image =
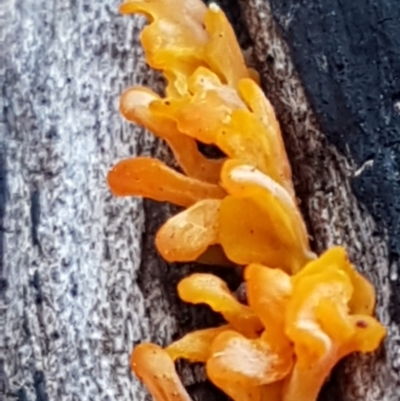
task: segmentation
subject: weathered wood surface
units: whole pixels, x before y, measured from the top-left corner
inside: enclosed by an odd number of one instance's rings
[[[0,400],[118,400],[143,401],[147,394],[130,374],[127,365],[129,352],[134,344],[148,338],[163,344],[191,327],[206,326],[213,317],[200,308],[183,307],[175,296],[175,283],[192,267],[168,266],[157,258],[152,243],[154,232],[169,213],[169,207],[133,199],[114,199],[105,185],[106,171],[117,160],[135,154],[155,154],[170,161],[169,153],[148,134],[122,121],[117,112],[118,96],[124,88],[135,83],[161,87],[156,75],[147,70],[137,36],[144,19],[118,16],[118,0],[49,2],[44,0],[3,1],[0,7],[0,82],[2,90],[0,129]],[[338,373],[321,399],[394,401],[399,399],[399,331],[396,299],[397,267],[393,251],[399,213],[396,209],[398,169],[394,144],[384,148],[388,153],[378,168],[369,171],[369,156],[358,157],[355,150],[380,143],[379,134],[370,120],[394,128],[392,137],[398,136],[398,116],[381,107],[383,100],[376,100],[375,115],[365,122],[360,114],[351,119],[343,119],[343,100],[334,90],[342,88],[348,107],[360,110],[360,99],[369,99],[368,91],[352,96],[351,85],[341,87],[341,78],[330,71],[335,67],[335,48],[330,47],[320,54],[307,42],[318,43],[323,51],[325,41],[317,42],[318,34],[330,35],[325,25],[313,25],[321,13],[326,16],[326,23],[343,22],[336,29],[340,34],[330,42],[349,46],[359,39],[351,34],[358,19],[357,11],[348,12],[343,4],[332,2],[334,9],[325,9],[320,2],[304,0],[301,5],[272,0],[274,18],[265,0],[249,0],[239,6],[235,1],[227,0],[221,4],[232,15],[244,47],[250,46],[254,64],[262,74],[263,84],[275,107],[283,126],[298,193],[317,251],[335,243],[346,245],[353,261],[378,285],[378,316],[390,329],[384,350],[372,356],[351,358]],[[209,386],[201,385],[202,371],[184,366],[183,370],[185,382],[196,400],[222,400],[223,396]],[[377,186],[383,179],[392,197],[380,197],[381,210],[391,210],[385,225],[377,217],[374,199],[380,192],[364,183],[369,175]],[[374,0],[359,29],[372,35],[376,27],[366,22],[384,12],[395,15],[395,11]],[[289,46],[316,113],[312,111],[290,57]],[[378,50],[387,57],[397,43],[393,36],[389,51],[382,43]],[[349,60],[345,70],[350,80],[354,66]],[[389,62],[384,71],[395,74],[395,68]],[[385,77],[376,70],[375,85]],[[353,195],[365,190],[362,201]],[[398,92],[394,87],[392,100],[397,101]],[[308,31],[313,32],[312,41],[306,41]],[[385,34],[385,23],[378,28]],[[301,28],[306,39],[301,43]],[[336,134],[351,132],[352,136]]]
[[[6,285],[1,294],[3,320],[2,357],[3,400],[144,400],[145,394],[129,376],[127,364],[128,356],[133,343],[149,335],[149,322],[146,316],[142,294],[136,282],[141,258],[141,240],[144,227],[144,214],[141,200],[113,198],[106,187],[105,177],[108,169],[118,158],[151,150],[153,142],[151,137],[124,123],[117,113],[118,97],[123,88],[134,82],[155,81],[147,71],[138,42],[138,34],[141,21],[122,17],[117,12],[118,1],[69,1],[55,2],[28,0],[19,2],[9,1],[2,5],[2,33],[5,40],[1,60],[3,177],[2,193],[6,200],[2,215],[2,240],[1,275]],[[160,338],[164,336],[169,323],[167,314],[165,322],[159,321]]]

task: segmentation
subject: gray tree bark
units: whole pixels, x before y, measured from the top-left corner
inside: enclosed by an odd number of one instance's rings
[[[0,10],[0,83],[2,91],[0,127],[0,400],[36,401],[99,400],[137,401],[148,399],[147,393],[129,371],[128,360],[132,346],[143,340],[151,340],[163,345],[194,327],[205,327],[217,319],[204,309],[185,306],[176,298],[175,287],[180,278],[197,267],[165,264],[154,252],[153,234],[171,212],[169,206],[138,199],[113,198],[107,188],[105,179],[108,169],[119,159],[140,154],[151,154],[173,163],[167,149],[146,132],[123,121],[117,111],[119,94],[128,86],[139,84],[162,90],[162,83],[156,74],[148,70],[137,38],[145,19],[138,17],[121,17],[117,11],[119,1],[66,0],[62,2],[39,0],[3,0]],[[376,222],[353,195],[349,180],[362,172],[352,159],[339,153],[321,132],[290,57],[290,53],[266,1],[249,0],[239,8],[238,2],[226,0],[221,5],[230,13],[244,48],[248,47],[253,63],[261,73],[264,87],[275,107],[283,128],[299,197],[317,252],[335,244],[346,245],[355,264],[374,282],[378,291],[377,315],[390,331],[383,350],[371,356],[350,358],[322,398],[327,399],[334,394],[344,400],[399,400],[399,325],[389,314],[390,297],[394,287],[389,284],[391,278],[386,237],[376,235]],[[195,400],[223,400],[223,395],[205,383],[201,367],[180,366],[184,381]],[[237,278],[229,276],[232,286],[237,285]]]

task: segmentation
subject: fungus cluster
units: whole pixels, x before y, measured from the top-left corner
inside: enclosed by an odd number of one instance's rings
[[[306,228],[298,208],[291,179],[291,173],[274,110],[259,86],[257,73],[247,67],[231,26],[221,9],[213,3],[208,8],[199,0],[128,0],[120,8],[122,13],[143,13],[151,22],[142,32],[141,39],[149,66],[164,73],[167,83],[165,96],[161,97],[146,87],[129,88],[121,97],[120,111],[127,120],[141,125],[168,143],[182,171],[172,169],[159,160],[142,157],[121,161],[109,172],[108,182],[113,194],[120,196],[141,196],[182,206],[183,210],[165,223],[156,235],[156,247],[164,259],[170,262],[215,261],[227,260],[234,265],[243,267],[248,303],[242,305],[223,280],[212,274],[193,274],[179,282],[178,293],[183,301],[194,304],[206,304],[227,321],[223,326],[195,331],[163,349],[147,342],[136,347],[131,355],[131,367],[157,401],[191,401],[175,370],[174,361],[181,358],[205,364],[208,378],[235,401],[314,401],[323,383],[338,360],[353,352],[370,352],[377,348],[385,334],[383,326],[372,317],[375,300],[374,290],[369,282],[357,272],[348,260],[345,250],[340,247],[331,248],[318,258],[310,249]],[[225,156],[220,159],[209,159],[198,150],[198,142],[218,147]]]

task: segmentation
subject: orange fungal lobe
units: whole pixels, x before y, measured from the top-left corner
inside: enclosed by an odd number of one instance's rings
[[[230,325],[238,331],[250,337],[255,337],[262,329],[262,325],[258,317],[253,313],[249,307],[238,302],[223,280],[214,275],[197,273],[181,280],[178,286],[178,294],[182,300],[195,304],[207,304],[216,312],[221,313]]]
[[[209,246],[213,245],[217,242],[218,224],[217,218],[221,201],[213,199],[205,199],[198,202],[186,210],[169,219],[161,228],[156,235],[156,246],[162,256],[168,261],[193,261],[203,254]],[[181,244],[187,244],[184,248]]]
[[[166,351],[154,344],[144,343],[136,347],[132,353],[131,358],[131,368],[136,375],[143,381],[155,400],[160,401],[192,401],[182,384],[176,372],[173,361]]]
[[[187,177],[166,166],[165,164],[158,160],[144,157],[140,158],[124,160],[118,163],[108,174],[108,183],[113,193],[118,196],[144,196],[162,202],[166,201],[181,206],[188,207],[203,199],[219,199],[224,197],[224,191],[218,186]]]
[[[230,329],[230,325],[225,325],[220,327],[197,330],[186,335],[179,340],[174,342],[167,347],[166,350],[173,360],[181,359],[186,359],[192,362],[201,362],[205,363],[211,356],[211,346],[216,337],[220,334]]]

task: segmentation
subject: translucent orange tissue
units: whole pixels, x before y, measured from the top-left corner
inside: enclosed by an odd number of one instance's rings
[[[233,328],[247,336],[252,338],[256,337],[262,331],[262,325],[259,319],[253,311],[247,306],[240,303],[232,294],[224,281],[214,275],[197,273],[190,276],[182,280],[178,286],[178,293],[181,299],[187,302],[198,304],[207,304],[215,311],[221,313]]]
[[[164,117],[172,119],[176,121],[179,131],[203,143],[208,144],[217,143],[217,135],[222,125],[229,123],[233,111],[237,109],[244,109],[246,106],[235,90],[227,85],[222,83],[219,77],[215,73],[204,67],[200,67],[194,71],[192,75],[187,79],[188,92],[183,96],[178,98],[174,97],[167,97],[164,101],[153,102],[151,105],[151,111]]]
[[[285,328],[285,333],[293,343],[296,356],[296,361],[292,373],[287,379],[283,401],[306,401],[315,400],[322,385],[336,363],[342,358],[352,352],[371,352],[377,348],[385,335],[385,330],[382,325],[369,315],[360,313],[359,305],[364,307],[366,298],[371,302],[370,295],[365,291],[357,301],[362,298],[362,303],[351,308],[355,301],[353,294],[367,283],[364,279],[349,266],[347,260],[337,260],[331,265],[324,263],[332,261],[331,257],[336,253],[346,254],[339,248],[333,248],[316,261],[312,262],[292,279],[293,287],[293,293],[287,305]]]
[[[172,150],[176,160],[184,172],[190,177],[211,183],[218,183],[222,162],[219,160],[208,159],[201,154],[194,139],[181,133],[178,129],[176,123],[173,119],[159,115],[149,108],[153,103],[162,100],[155,92],[143,87],[134,87],[125,91],[122,95],[120,101],[120,113],[129,121],[142,125],[160,138],[165,140]]]
[[[160,229],[156,236],[156,246],[161,255],[168,261],[193,261],[206,251],[209,246],[217,243],[218,237],[218,215],[221,201],[214,199],[206,199],[197,202],[186,210],[169,219]],[[182,244],[187,245],[182,248]]]
[[[275,401],[275,398],[264,397],[271,394],[270,384],[275,389],[277,383],[289,373],[291,366],[291,360],[287,361],[285,357],[274,352],[269,345],[269,344],[261,339],[248,339],[242,335],[233,331],[225,331],[217,336],[213,342],[211,348],[212,356],[208,359],[206,367],[207,373],[212,382],[224,391],[234,400],[240,401],[245,400],[268,400]]]
[[[141,35],[142,44],[146,52],[146,59],[150,66],[163,72],[168,81],[168,92],[175,95],[179,95],[186,91],[185,80],[198,66],[202,65],[205,54],[205,46],[208,41],[208,34],[203,26],[203,22],[208,8],[197,0],[129,0],[120,6],[120,11],[125,14],[134,13],[143,13],[151,22],[143,31]]]
[[[136,347],[131,355],[131,368],[156,401],[191,401],[175,370],[174,361],[182,358],[205,365],[208,378],[235,401],[315,401],[324,382],[337,362],[351,352],[373,352],[385,336],[385,328],[374,318],[375,292],[370,282],[356,271],[343,248],[334,246],[319,257],[311,251],[307,231],[297,203],[291,178],[291,172],[275,112],[259,85],[257,75],[247,67],[233,30],[221,9],[213,3],[208,7],[199,0],[127,0],[119,9],[124,13],[142,13],[150,20],[140,36],[149,65],[162,72],[167,81],[165,95],[161,96],[142,86],[130,88],[123,93],[120,103],[121,114],[130,122],[142,125],[169,145],[179,166],[177,170],[154,158],[139,157],[118,162],[108,174],[108,184],[116,196],[141,196],[182,206],[183,210],[168,220],[157,233],[155,242],[160,255],[169,262],[195,261],[242,268],[247,291],[247,303],[241,302],[222,279],[211,273],[196,273],[182,279],[178,286],[178,294],[183,301],[193,304],[206,304],[227,322],[221,326],[193,331],[163,349],[147,342]],[[200,151],[200,144],[216,146],[224,155],[219,159],[210,159]]]
[[[315,258],[314,254],[310,251],[306,229],[296,203],[288,191],[268,176],[250,165],[245,165],[239,160],[227,160],[224,165],[221,174],[221,183],[229,195],[222,200],[220,208],[219,231],[219,240],[228,257],[239,264],[260,263],[273,267],[280,267],[290,272],[295,272],[299,270],[309,261]]]
[[[141,157],[124,160],[115,165],[108,175],[108,183],[113,193],[119,196],[142,196],[159,201],[168,201],[177,205],[186,207],[190,206],[203,199],[219,199],[223,198],[225,193],[223,189],[216,185],[207,183],[181,174],[170,168],[160,161],[156,159]]]
[[[166,350],[173,360],[181,359],[185,359],[191,362],[201,362],[205,363],[211,356],[211,346],[216,337],[220,334],[231,329],[229,325],[222,325],[224,326],[193,331],[185,336],[169,345]]]
[[[136,347],[132,353],[131,358],[131,368],[135,373],[144,383],[155,400],[160,401],[192,401],[182,384],[176,372],[173,361],[166,351],[156,345],[148,343],[143,343]]]

